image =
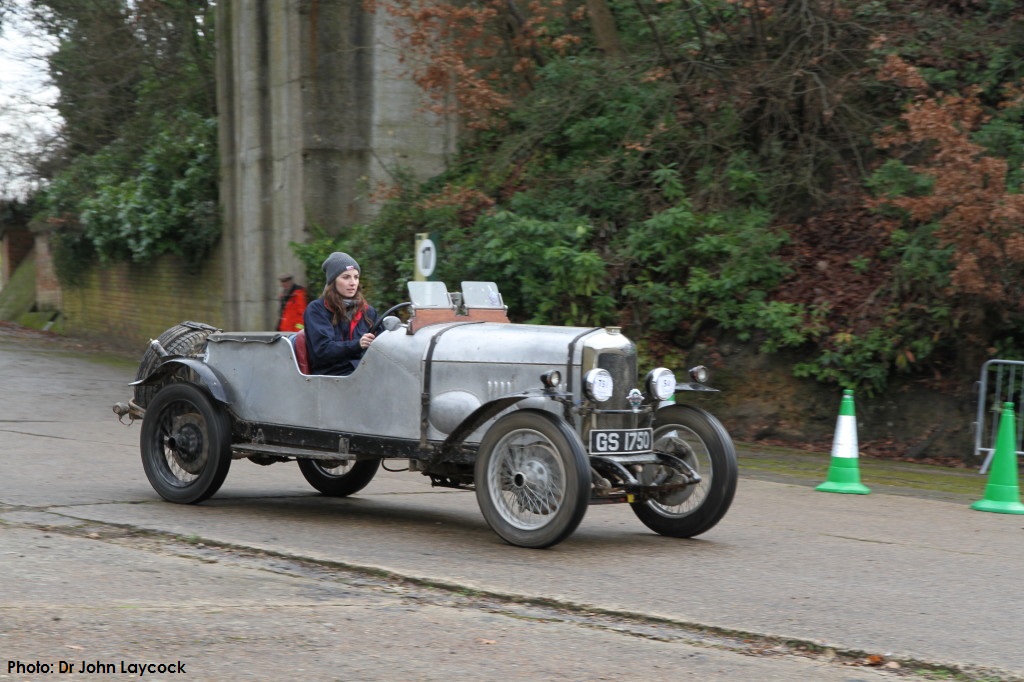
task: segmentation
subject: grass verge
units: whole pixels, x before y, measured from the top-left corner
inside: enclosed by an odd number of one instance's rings
[[[858,457],[858,465],[862,483],[875,492],[970,503],[984,497],[987,476],[979,473],[979,468],[961,469],[928,464],[920,464],[898,460]],[[810,453],[804,451],[750,443],[737,443],[740,477],[811,486],[815,486],[825,481],[830,463],[830,452]]]

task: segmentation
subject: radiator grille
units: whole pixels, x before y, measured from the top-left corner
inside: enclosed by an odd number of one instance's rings
[[[610,373],[614,382],[614,393],[612,398],[601,406],[607,409],[628,409],[629,407],[626,397],[629,390],[636,386],[636,370],[634,356],[627,356],[620,353],[606,352],[599,355],[597,359],[597,367],[604,369]]]
[[[614,392],[611,399],[600,405],[602,410],[629,410],[630,406],[626,398],[629,391],[636,386],[636,355],[617,352],[603,352],[598,355],[596,365],[610,373],[614,382]],[[633,428],[637,427],[635,416],[631,414],[603,414],[599,419],[599,428]]]

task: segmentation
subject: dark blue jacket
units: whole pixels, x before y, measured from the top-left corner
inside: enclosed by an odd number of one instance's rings
[[[322,299],[318,298],[309,303],[304,314],[304,324],[311,374],[347,375],[353,372],[359,363],[364,351],[359,345],[359,340],[362,335],[370,331],[378,316],[374,308],[369,306],[364,310],[360,320],[353,328],[350,322],[343,320],[337,325],[332,324],[333,314],[326,307]]]

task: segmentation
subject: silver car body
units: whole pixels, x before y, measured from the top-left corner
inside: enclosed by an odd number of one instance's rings
[[[730,506],[736,484],[735,450],[725,428],[708,412],[673,401],[680,391],[711,391],[696,371],[693,380],[678,384],[670,370],[658,367],[638,382],[636,347],[619,329],[510,324],[496,284],[464,281],[461,292],[450,294],[442,283],[409,284],[410,301],[394,307],[411,309],[407,323],[385,313],[381,329],[353,373],[345,377],[304,374],[298,350],[305,348],[302,333],[226,332],[189,321],[166,331],[142,357],[133,400],[113,406],[119,417],[142,418],[141,451],[148,478],[163,498],[176,502],[197,503],[217,492],[232,460],[245,459],[264,465],[295,460],[309,482],[324,494],[345,497],[367,485],[382,459],[408,459],[408,469],[429,477],[433,485],[475,489],[487,523],[507,542],[526,547],[547,547],[567,537],[581,520],[587,503],[629,503],[643,523],[663,536],[690,537],[713,527]]]
[[[572,395],[574,403],[582,400],[578,374],[592,368],[600,355],[636,356],[634,346],[617,330],[493,323],[456,322],[431,325],[408,334],[408,327],[382,332],[367,351],[357,369],[349,376],[304,375],[300,373],[292,344],[287,336],[273,332],[210,334],[204,363],[217,370],[225,387],[226,402],[236,418],[247,421],[307,427],[413,440],[443,441],[473,412],[487,403],[541,388],[540,376],[551,369],[563,373],[559,391]],[[538,394],[518,401],[511,409],[540,409],[562,414],[561,404]],[[467,442],[479,442],[486,428],[480,426],[466,438]],[[421,419],[425,394],[429,395],[425,433]]]

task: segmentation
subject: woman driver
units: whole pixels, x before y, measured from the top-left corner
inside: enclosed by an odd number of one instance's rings
[[[375,335],[370,332],[378,316],[376,310],[368,304],[363,296],[360,284],[360,269],[358,263],[346,253],[334,252],[321,264],[326,277],[326,285],[321,296],[308,304],[304,314],[304,324],[311,374],[348,375],[354,371],[365,351],[373,342]]]

